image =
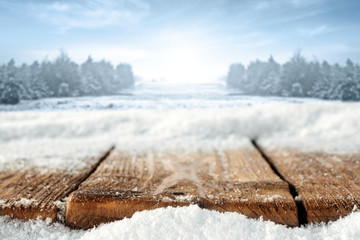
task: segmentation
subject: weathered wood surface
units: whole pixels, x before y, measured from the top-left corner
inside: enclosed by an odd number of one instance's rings
[[[283,177],[296,188],[300,198],[305,207],[307,216],[307,222],[312,223],[327,222],[347,215],[353,211],[355,206],[360,207],[360,155],[342,155],[318,153],[304,153],[291,150],[279,150],[275,151],[263,149],[272,162]]]
[[[124,154],[118,151],[114,151],[85,182],[80,185],[79,189],[71,194],[67,201],[66,216],[66,222],[69,227],[86,229],[99,224],[132,216],[135,212],[169,206],[186,206],[190,204],[197,204],[201,207],[219,211],[229,211],[242,213],[252,218],[258,218],[262,215],[263,219],[291,226],[297,226],[298,222],[296,205],[293,198],[289,192],[288,184],[281,180],[271,169],[267,163],[255,149],[250,144],[245,147],[236,151],[216,152],[186,154],[182,153],[164,154],[149,154],[134,156]]]
[[[67,196],[78,187],[81,182],[88,176],[102,158],[104,154],[103,155],[86,162],[92,163],[92,165],[88,166],[84,169],[74,171],[58,170],[54,170],[43,168],[31,168],[20,170],[15,170],[7,169],[0,172],[0,215],[7,215],[13,218],[26,219],[34,219],[39,218],[44,219],[49,218],[53,221],[55,221],[60,200]]]

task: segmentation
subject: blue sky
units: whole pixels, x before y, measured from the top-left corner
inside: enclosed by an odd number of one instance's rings
[[[0,62],[6,62],[12,57],[19,63],[25,62],[29,63],[36,59],[41,60],[45,58],[52,59],[58,54],[60,48],[65,49],[71,58],[80,63],[90,54],[97,60],[105,58],[113,63],[126,62],[132,64],[135,74],[148,79],[161,78],[171,81],[195,82],[212,80],[227,73],[228,67],[231,63],[240,62],[247,64],[252,60],[258,59],[265,60],[272,54],[278,62],[284,62],[299,48],[307,58],[343,63],[348,57],[360,63],[360,0],[244,0],[183,0],[179,1],[161,0],[68,0],[63,1],[27,0],[0,0],[0,52]]]

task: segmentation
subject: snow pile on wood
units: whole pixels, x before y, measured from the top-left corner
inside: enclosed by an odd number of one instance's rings
[[[360,234],[360,213],[354,213],[344,218],[326,225],[311,225],[307,227],[295,228],[290,228],[267,221],[249,219],[242,215],[234,213],[222,213],[201,209],[197,206],[193,205],[188,207],[178,208],[162,208],[150,211],[137,212],[131,219],[126,219],[103,225],[87,231],[71,230],[59,224],[50,224],[40,221],[28,221],[10,220],[6,217],[0,217],[0,239],[63,239],[61,240],[74,239],[90,240],[93,239],[166,239],[238,239],[301,239],[305,240],[336,239],[357,239]]]

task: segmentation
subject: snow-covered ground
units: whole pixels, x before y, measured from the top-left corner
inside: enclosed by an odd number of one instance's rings
[[[197,84],[182,84],[149,83],[145,82],[137,85],[135,89],[124,90],[121,94],[116,96],[90,97],[68,98],[55,98],[43,99],[32,101],[23,101],[19,104],[15,105],[0,105],[0,111],[21,111],[25,110],[48,111],[57,110],[68,111],[91,110],[116,110],[139,109],[171,109],[206,108],[230,108],[246,106],[250,106],[283,102],[292,103],[315,102],[319,102],[322,100],[311,99],[291,98],[269,97],[240,96],[236,91],[227,90],[223,83]]]
[[[184,86],[179,92],[175,87],[155,89],[148,87],[134,91],[132,96],[108,97],[92,99],[86,98],[90,107],[85,111],[83,99],[50,99],[36,101],[45,103],[35,110],[33,102],[25,102],[18,106],[1,106],[0,121],[0,172],[10,168],[29,166],[40,166],[44,168],[74,169],[85,166],[81,159],[95,155],[112,145],[124,151],[132,152],[213,149],[231,149],[236,148],[249,139],[257,139],[263,144],[272,143],[272,146],[292,147],[302,151],[323,151],[347,154],[360,152],[360,104],[352,103],[329,102],[313,100],[270,98],[249,98],[234,95],[223,88],[219,88],[214,85],[201,85],[193,88]],[[132,218],[103,225],[97,228],[86,231],[71,230],[59,224],[50,225],[45,222],[11,220],[6,217],[0,217],[0,239],[159,239],[357,239],[360,234],[360,213],[354,213],[347,217],[326,225],[316,225],[292,229],[269,222],[248,219],[240,214],[232,213],[220,213],[200,209],[195,206],[181,208],[169,208],[137,213]],[[56,101],[68,101],[68,104],[57,104]],[[109,104],[113,104],[110,109],[106,108]]]
[[[159,209],[135,213],[132,218],[102,225],[96,228],[87,231],[75,230],[71,230],[60,224],[50,224],[40,221],[28,221],[10,220],[6,217],[0,217],[0,239],[24,239],[28,240],[37,239],[60,239],[64,240],[77,239],[89,240],[112,239],[182,239],[230,239],[243,240],[255,239],[270,240],[272,239],[293,240],[344,239],[342,240],[358,239],[360,234],[360,212],[354,213],[344,218],[326,225],[322,224],[298,228],[289,228],[266,221],[248,219],[244,216],[236,213],[220,213],[213,211],[203,210],[196,206],[190,206],[188,207]]]
[[[0,125],[0,165],[9,164],[20,161],[28,164],[61,168],[73,168],[71,161],[84,158],[101,152],[114,145],[121,150],[129,152],[182,150],[187,151],[192,151],[200,149],[233,149],[239,147],[244,140],[255,139],[264,144],[268,142],[275,143],[279,146],[291,147],[304,151],[324,151],[334,153],[357,153],[360,149],[360,104],[350,103],[314,103],[292,104],[276,103],[251,107],[241,107],[229,109],[184,109],[162,110],[94,111],[69,112],[71,111],[39,112],[30,111],[22,112],[1,112]]]

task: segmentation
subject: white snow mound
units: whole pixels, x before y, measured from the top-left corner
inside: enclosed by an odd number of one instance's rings
[[[59,224],[48,225],[50,224],[40,221],[29,221],[25,222],[17,220],[10,220],[5,217],[0,217],[0,239],[60,239],[64,240],[71,239],[93,240],[105,239],[109,240],[114,239],[208,239],[235,239],[239,240],[264,239],[281,239],[285,240],[302,239],[302,240],[339,239],[356,240],[360,234],[360,213],[356,212],[335,222],[298,228],[290,228],[267,221],[249,219],[242,215],[235,213],[221,213],[214,211],[204,210],[193,204],[192,206],[179,208],[162,208],[150,211],[136,212],[132,218],[105,224],[87,231],[72,230]]]
[[[258,139],[262,145],[278,148],[283,147],[289,147],[304,151],[324,151],[330,153],[358,153],[360,149],[360,103],[304,103],[302,104],[281,104],[263,105],[250,108],[246,107],[230,109],[142,110],[120,111],[56,112],[13,112],[1,113],[0,122],[0,170],[10,163],[16,163],[20,166],[32,165],[68,169],[84,168],[86,164],[83,159],[98,155],[115,144],[119,150],[130,152],[159,151],[186,151],[220,149],[237,149],[250,139]]]

